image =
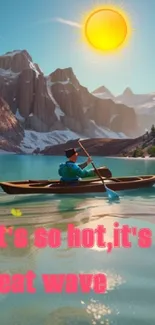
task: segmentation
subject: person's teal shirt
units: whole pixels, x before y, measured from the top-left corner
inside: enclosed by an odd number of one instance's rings
[[[94,176],[94,171],[92,169],[90,170],[83,169],[77,164],[73,162],[69,161],[68,161],[64,163],[60,163],[58,172],[61,177],[60,181],[71,182],[75,182],[79,180],[81,178],[89,177]]]

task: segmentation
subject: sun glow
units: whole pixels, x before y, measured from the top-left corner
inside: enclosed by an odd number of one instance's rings
[[[84,19],[82,26],[83,38],[86,43],[92,48],[97,51],[104,53],[108,53],[115,52],[126,46],[131,36],[131,28],[129,19],[126,13],[121,9],[115,6],[104,5],[91,11],[87,15]]]

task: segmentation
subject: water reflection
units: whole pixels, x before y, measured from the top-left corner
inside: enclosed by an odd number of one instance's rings
[[[14,197],[0,194],[0,218],[1,222],[7,222],[8,225],[12,220],[14,224],[38,224],[43,222],[48,223],[55,220],[64,219],[81,218],[81,214],[83,213],[83,218],[91,218],[97,216],[115,216],[120,217],[141,216],[152,217],[154,214],[155,187],[150,189],[128,191],[120,194],[120,202],[109,202],[106,195],[93,197],[95,195],[89,196],[85,195],[79,196],[66,196],[60,197],[48,195],[38,195]],[[19,209],[23,212],[23,218],[18,218],[12,217],[10,212],[12,208]]]
[[[91,315],[92,319],[92,323],[93,325],[102,324],[108,325],[110,324],[110,320],[106,317],[112,313],[111,309],[109,307],[92,299],[91,299],[90,303],[87,305],[86,310],[89,315]]]
[[[119,312],[114,304],[112,309],[108,303],[103,302],[104,300],[108,302],[108,292],[115,289],[115,288],[120,286],[124,282],[121,276],[111,273],[107,270],[108,285],[107,294],[107,298],[103,297],[102,295],[97,298],[90,298],[90,295],[83,295],[78,294],[78,299],[76,303],[77,306],[81,303],[81,308],[77,307],[73,307],[66,306],[56,309],[52,312],[50,314],[47,321],[47,324],[68,325],[76,324],[78,325],[89,324],[98,325],[102,324],[105,325],[109,325],[113,323],[113,319]],[[97,271],[89,271],[93,274],[97,273]],[[73,301],[76,298],[74,297]]]
[[[70,324],[77,325],[91,325],[92,323],[92,317],[88,314],[86,310],[82,308],[72,307],[61,307],[63,308],[59,308],[50,313],[50,314],[47,320],[46,325],[50,325],[54,324],[59,325],[72,325]]]
[[[136,197],[132,196],[126,196],[122,197],[120,203],[115,202],[111,203],[105,198],[69,198],[68,200],[64,198],[57,200],[48,200],[41,202],[32,202],[28,200],[27,202],[23,201],[12,202],[11,204],[5,203],[0,202],[0,217],[1,223],[5,223],[7,225],[17,225],[21,224],[24,225],[32,224],[30,225],[40,224],[43,222],[47,224],[56,220],[57,224],[61,220],[80,220],[86,218],[92,219],[101,216],[122,217],[126,218],[135,216],[136,218],[143,217],[141,218],[148,217],[153,220],[154,215],[154,211],[155,203],[154,205],[155,192],[154,191],[147,193],[147,197],[143,196],[140,192]],[[23,216],[19,218],[12,216],[10,210],[13,208],[19,208],[22,212]]]
[[[44,325],[45,323],[46,318],[45,313],[45,309],[40,305],[38,309],[38,303],[37,305],[34,301],[33,305],[25,306],[26,307],[23,306],[19,308],[17,305],[13,307],[13,308],[9,306],[9,313],[7,312],[1,314],[1,324],[4,325]]]
[[[58,325],[98,325],[102,324],[104,325],[108,325],[110,324],[109,320],[104,316],[111,314],[111,310],[103,304],[99,303],[92,299],[91,299],[90,303],[86,305],[85,304],[84,302],[81,302],[82,306],[82,308],[69,307],[65,307],[59,308],[55,310],[50,314],[46,324],[49,325],[55,324]]]
[[[10,274],[19,273],[25,273],[31,269],[37,274],[37,279],[36,283],[37,291],[36,295],[27,296],[13,295],[0,296],[0,301],[1,325],[8,325],[91,325],[109,325],[114,324],[121,325],[142,324],[152,325],[154,321],[154,290],[153,255],[153,251],[136,250],[126,251],[113,250],[111,254],[107,254],[103,249],[99,249],[95,243],[93,249],[75,249],[68,248],[66,244],[68,223],[72,223],[82,229],[87,227],[95,229],[97,225],[105,225],[107,232],[106,237],[106,241],[112,241],[113,237],[113,223],[116,222],[130,224],[130,219],[133,227],[135,224],[142,227],[145,221],[147,226],[155,222],[154,205],[155,192],[154,189],[136,191],[136,195],[129,193],[121,197],[120,205],[117,202],[110,204],[106,197],[83,197],[54,198],[51,196],[46,196],[24,197],[16,198],[11,201],[3,202],[7,199],[5,195],[0,202],[0,216],[1,224],[12,225],[14,230],[22,225],[27,229],[29,237],[29,247],[22,249],[16,249],[13,244],[13,239],[7,234],[8,247],[5,249],[0,249],[0,273],[9,272]],[[105,295],[96,296],[92,291],[90,295],[84,295],[80,293],[76,295],[67,295],[65,294],[52,296],[44,294],[41,279],[41,273],[63,273],[97,273],[102,272],[107,275],[108,285],[107,291]],[[58,249],[52,249],[48,247],[44,249],[38,249],[33,246],[34,239],[33,234],[37,226],[45,227],[46,229],[55,228],[59,228],[62,233],[62,246]],[[20,218],[13,217],[10,212],[12,207],[21,209],[23,214]],[[149,316],[144,308],[139,305],[147,306],[149,312]],[[143,321],[141,315],[148,318]],[[134,320],[138,317],[139,322]]]
[[[37,291],[37,295],[28,298],[26,294],[23,294],[22,299],[17,295],[12,295],[1,296],[0,301],[0,308],[2,324],[13,325],[25,325],[29,324],[34,325],[40,325],[53,324],[57,325],[62,324],[66,325],[79,324],[77,325],[92,324],[96,325],[103,324],[111,325],[109,317],[117,312],[114,308],[112,311],[107,302],[104,302],[105,298],[101,295],[98,300],[93,293],[87,295],[84,297],[80,292],[75,296],[66,295],[64,294],[60,297],[52,297],[44,294],[41,282],[41,274],[46,273],[58,273],[62,272],[62,264],[64,273],[70,272],[77,273],[81,273],[82,269],[86,272],[94,274],[101,271],[101,263],[100,260],[93,262],[93,254],[91,258],[91,250],[89,250],[89,263],[84,263],[86,251],[73,249],[68,249],[65,245],[67,228],[69,219],[67,220],[62,217],[58,223],[42,224],[41,226],[47,229],[56,227],[62,230],[62,246],[58,249],[52,249],[48,248],[42,249],[36,249],[33,245],[34,236],[33,235],[37,226],[28,226],[26,227],[29,237],[29,247],[22,249],[16,249],[13,244],[13,238],[7,234],[7,239],[8,247],[4,250],[0,250],[0,260],[1,268],[0,273],[9,273],[10,275],[16,273],[25,273],[30,269],[34,271],[38,276],[36,284]],[[107,274],[108,284],[107,294],[123,283],[121,276],[104,269],[102,271]],[[81,217],[79,221],[75,217],[73,223],[80,226],[89,225],[89,219],[83,218]],[[15,302],[20,305],[18,309],[12,310],[10,306]],[[97,269],[95,270],[91,267],[95,262]],[[19,227],[14,226],[14,230]],[[25,307],[21,304],[25,302]],[[9,314],[5,312],[9,309]],[[32,304],[34,307],[30,308]]]

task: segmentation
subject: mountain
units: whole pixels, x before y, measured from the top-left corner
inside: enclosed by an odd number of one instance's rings
[[[122,103],[131,107],[134,108],[135,112],[137,116],[137,121],[140,129],[141,129],[143,133],[146,129],[149,130],[154,122],[155,122],[155,91],[154,93],[146,94],[135,94],[128,88],[127,88],[122,95],[118,96],[116,101]]]
[[[155,115],[155,91],[154,93],[146,94],[134,94],[130,88],[128,87],[125,89],[123,93],[118,96],[114,96],[108,89],[103,86],[101,86],[101,87],[95,90],[92,94],[97,97],[100,98],[105,99],[103,98],[112,99],[115,103],[119,104],[123,104],[126,105],[135,109],[137,115],[138,114],[151,114]]]
[[[115,100],[115,97],[106,87],[102,86],[93,91],[93,95],[99,98],[104,99],[108,99]]]
[[[129,107],[133,108],[136,114],[139,133],[139,134],[143,134],[144,133],[146,129],[150,129],[155,119],[155,91],[154,93],[146,94],[134,94],[130,88],[128,87],[125,89],[123,93],[118,96],[116,96],[112,95],[110,91],[103,86],[93,91],[93,95],[98,97],[99,98],[107,98],[112,99],[115,103],[119,104],[123,104]]]
[[[132,107],[135,108],[137,114],[148,114],[155,115],[155,93],[145,94],[134,94],[130,88],[126,88],[122,95],[120,95],[116,97],[116,101]]]
[[[136,115],[133,109],[121,103],[117,103],[111,98],[99,98],[90,93],[87,89],[80,84],[71,68],[62,69],[58,69],[47,76],[42,72],[38,64],[34,63],[29,53],[26,50],[18,51],[8,52],[0,57],[0,95],[6,103],[10,113],[19,124],[23,137],[19,136],[19,138],[16,142],[17,148],[23,152],[30,153],[37,149],[42,151],[45,146],[63,143],[71,139],[84,138],[124,138],[137,136],[139,133]]]

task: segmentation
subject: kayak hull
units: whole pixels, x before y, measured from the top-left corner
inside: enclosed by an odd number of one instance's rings
[[[58,181],[51,181],[53,180],[45,181],[31,181],[9,182],[1,182],[0,185],[5,193],[14,195],[23,194],[71,194],[94,193],[98,193],[105,192],[106,190],[102,182],[97,179],[92,180],[85,180],[73,185],[69,185],[63,184]],[[114,191],[119,191],[136,189],[145,188],[155,185],[155,175],[145,175],[147,176],[129,177],[112,178],[104,180],[105,183],[108,188]]]

